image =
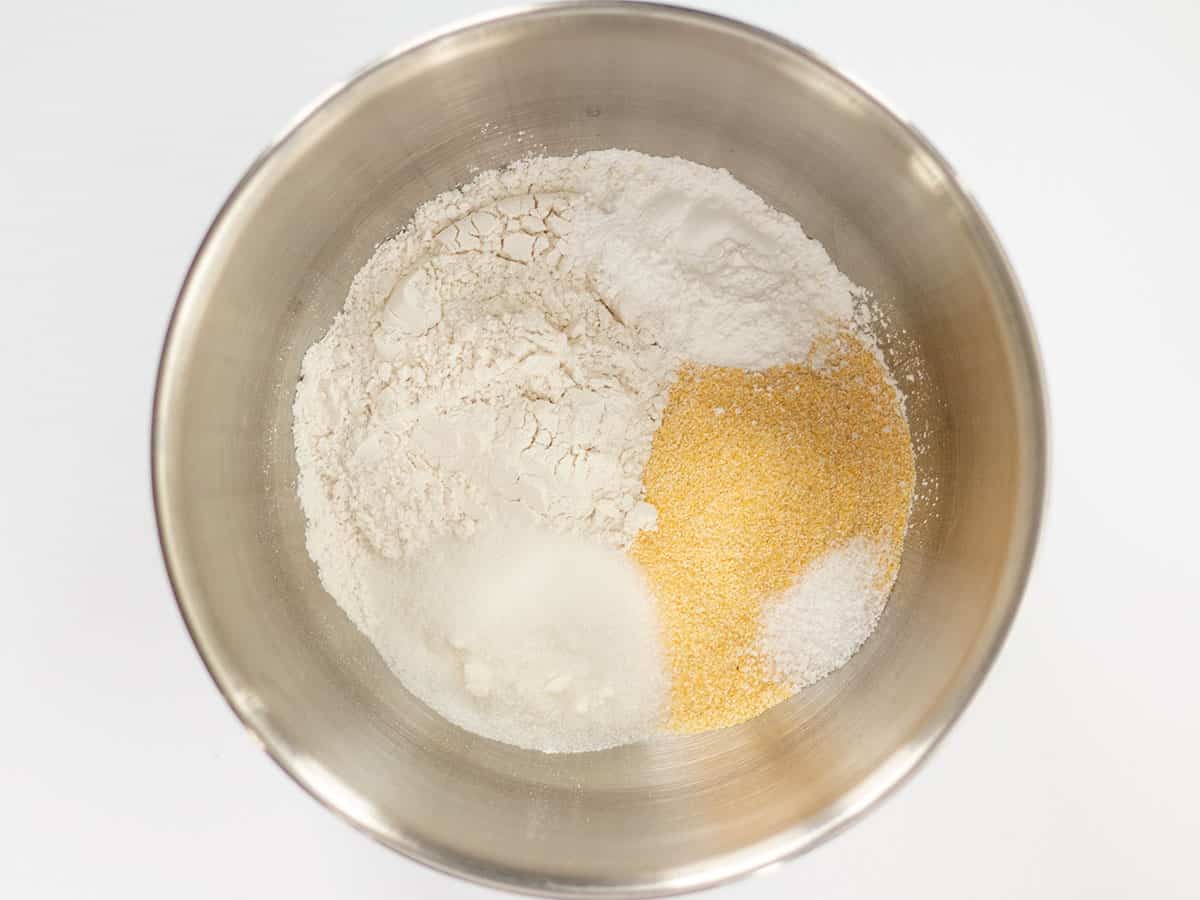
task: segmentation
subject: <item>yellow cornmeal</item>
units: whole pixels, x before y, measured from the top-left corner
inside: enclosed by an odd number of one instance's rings
[[[670,730],[691,733],[732,725],[755,716],[793,693],[791,686],[772,682],[754,650],[762,601],[789,588],[806,565],[853,536],[868,536],[888,545],[887,584],[897,567],[915,480],[910,432],[881,362],[856,339],[843,336],[818,348],[823,366],[791,365],[755,372],[719,367],[686,366],[672,390],[644,474],[647,501],[658,509],[658,530],[641,532],[631,551],[646,573],[659,604],[672,678]]]

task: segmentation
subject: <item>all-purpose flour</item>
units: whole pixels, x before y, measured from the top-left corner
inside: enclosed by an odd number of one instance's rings
[[[853,287],[794,221],[773,210],[723,171],[624,151],[605,151],[573,157],[526,160],[424,204],[404,232],[382,245],[354,279],[344,310],[305,358],[295,404],[295,441],[308,547],[325,587],[415,694],[450,719],[482,734],[537,749],[585,751],[652,734],[663,713],[662,658],[652,602],[621,551],[657,517],[643,498],[642,473],[674,373],[683,359],[754,368],[804,359],[815,338],[850,322]],[[524,618],[505,619],[498,598],[515,596],[493,580],[519,578],[514,560],[541,574],[522,582]],[[455,631],[465,612],[505,626],[475,631],[469,641]],[[570,572],[551,560],[537,544],[554,541]],[[601,627],[595,615],[620,617],[613,628]]]

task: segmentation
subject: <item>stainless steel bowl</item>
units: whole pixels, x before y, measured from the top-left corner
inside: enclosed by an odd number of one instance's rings
[[[1018,286],[991,229],[939,154],[881,103],[827,64],[776,36],[714,16],[669,7],[602,3],[536,8],[471,23],[407,47],[342,86],[313,107],[251,167],[211,227],[186,279],[163,352],[153,426],[154,489],[163,551],[179,604],[201,655],[233,709],[275,760],[319,801],[380,841],[422,862],[475,881],[536,894],[650,896],[709,886],[806,850],[862,814],[915,768],[963,709],[1002,643],[1030,568],[1044,492],[1046,427],[1036,348]],[[925,373],[910,396],[910,418],[921,445],[918,474],[937,483],[917,504],[898,582],[877,633],[845,669],[750,723],[723,731],[582,755],[548,756],[490,742],[453,727],[409,696],[323,590],[305,550],[294,480],[290,409],[301,356],[341,308],[352,275],[422,202],[486,169],[535,151],[556,154],[606,147],[630,148],[724,167],[823,242],[842,270],[885,302],[892,327],[883,336],[896,369]]]

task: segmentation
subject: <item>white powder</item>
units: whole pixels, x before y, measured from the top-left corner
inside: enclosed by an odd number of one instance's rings
[[[891,583],[881,583],[888,545],[857,536],[811,563],[787,592],[765,604],[761,614],[759,650],[778,678],[798,689],[804,688],[844,665],[872,633],[886,602]]]
[[[328,591],[416,695],[465,728],[523,746],[559,750],[593,749],[646,736],[660,720],[663,689],[657,627],[641,583],[606,553],[626,548],[641,529],[655,527],[656,511],[643,501],[642,473],[674,373],[684,359],[753,368],[803,360],[818,333],[851,325],[853,287],[794,221],[772,210],[725,172],[624,151],[604,151],[571,158],[531,158],[423,204],[402,234],[380,246],[353,281],[345,306],[324,338],[306,353],[294,407],[299,496],[308,520],[307,545]],[[474,617],[490,625],[457,637]],[[566,536],[599,545],[585,552]],[[560,567],[548,547],[575,567]]]
[[[847,325],[853,315],[855,286],[835,267],[821,244],[809,238],[795,220],[777,211],[726,172],[678,159],[669,160],[624,154],[600,154],[596,164],[610,166],[613,175],[587,181],[589,202],[579,213],[574,231],[565,240],[564,253],[590,267],[615,314],[667,348],[699,363],[758,369],[804,360],[816,336]]]
[[[502,512],[562,531],[585,533],[622,547],[655,515],[641,500],[641,476],[675,364],[667,354],[615,320],[586,284],[585,276],[557,271],[553,228],[564,228],[572,205],[565,195],[506,194],[511,188],[495,174],[472,185],[469,198],[457,192],[422,209],[416,228],[383,245],[355,279],[346,307],[324,339],[306,354],[296,400],[296,433],[302,497],[315,492],[334,506],[335,519],[363,536],[375,551],[390,559],[409,558],[440,536],[467,536]]]

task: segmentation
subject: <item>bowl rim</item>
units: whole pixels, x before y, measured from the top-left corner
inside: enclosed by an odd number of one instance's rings
[[[431,869],[485,887],[533,896],[558,897],[665,897],[723,885],[753,873],[769,871],[813,849],[854,824],[906,783],[925,763],[969,705],[1003,647],[1030,580],[1047,503],[1050,451],[1049,413],[1044,369],[1026,297],[995,231],[962,178],[919,129],[876,91],[808,48],[768,30],[728,16],[683,6],[640,0],[553,0],[509,6],[457,20],[400,44],[321,93],[290,120],[259,153],[233,187],[209,225],[184,275],[165,333],[155,380],[150,428],[150,466],[156,532],[168,579],[179,611],[203,665],[236,718],[270,759],[321,806],[385,847]],[[623,16],[665,18],[763,42],[812,64],[849,88],[909,137],[937,166],[946,186],[955,196],[1006,293],[1019,352],[1018,366],[1026,368],[1030,420],[1031,482],[1024,538],[1009,568],[1009,595],[1002,611],[983,625],[989,632],[959,669],[964,675],[952,681],[919,730],[888,759],[846,794],[819,825],[793,826],[765,840],[718,859],[710,867],[656,884],[599,885],[553,884],[529,876],[522,882],[481,873],[467,856],[411,841],[405,845],[343,808],[301,772],[255,723],[235,688],[223,674],[183,587],[168,508],[166,430],[171,414],[165,399],[181,348],[181,322],[195,300],[196,283],[235,207],[270,161],[324,108],[350,92],[356,85],[407,54],[454,35],[513,19],[597,12]]]

